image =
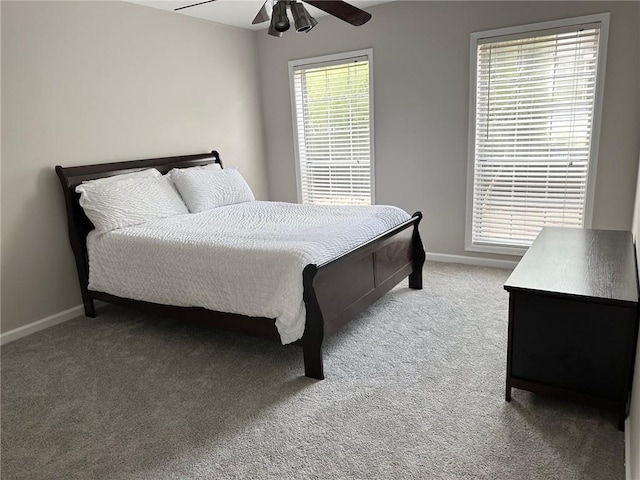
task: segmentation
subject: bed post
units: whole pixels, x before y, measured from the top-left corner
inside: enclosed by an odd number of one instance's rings
[[[425,253],[419,232],[419,223],[423,216],[421,212],[415,212],[412,217],[418,217],[418,221],[414,225],[414,229],[412,239],[413,272],[409,276],[409,287],[412,289],[423,289],[423,267],[426,257]]]
[[[85,316],[91,318],[95,318],[96,316],[95,308],[93,298],[91,297],[87,287],[87,285],[81,285],[81,292],[83,303],[85,314]],[[80,267],[77,268],[80,269]]]
[[[324,320],[313,287],[313,281],[318,270],[316,265],[310,264],[305,267],[303,271],[303,285],[304,291],[303,295],[306,312],[306,316],[305,331],[302,340],[305,374],[305,376],[320,380],[324,379],[323,367],[322,346],[324,335]]]
[[[81,294],[84,308],[85,316],[92,318],[96,317],[94,302],[88,290],[88,260],[86,247],[83,243],[86,237],[86,233],[82,235],[77,224],[80,221],[75,219],[74,203],[74,189],[71,188],[63,168],[60,166],[56,166],[55,171],[62,185],[64,194],[67,217],[69,239],[75,259],[76,266],[81,290]]]

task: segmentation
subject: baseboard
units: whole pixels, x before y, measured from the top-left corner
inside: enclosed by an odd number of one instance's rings
[[[517,261],[502,260],[496,259],[477,257],[457,255],[443,254],[428,252],[426,254],[426,260],[429,261],[449,263],[457,263],[470,265],[491,267],[507,269],[513,269],[517,265]]]
[[[631,476],[631,454],[630,447],[631,439],[630,434],[631,424],[630,419],[628,416],[625,421],[625,426],[624,424],[625,432],[625,469],[626,475],[625,473],[626,480],[633,480]]]
[[[82,304],[69,309],[47,317],[29,324],[9,331],[5,333],[0,334],[0,345],[3,345],[34,333],[59,324],[78,317],[84,315],[84,309]]]

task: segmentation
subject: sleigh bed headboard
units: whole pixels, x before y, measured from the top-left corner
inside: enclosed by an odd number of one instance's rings
[[[75,258],[82,291],[84,298],[88,282],[88,259],[86,243],[86,237],[94,227],[79,204],[80,195],[75,192],[75,188],[84,181],[108,177],[150,168],[157,168],[163,175],[174,168],[184,168],[215,163],[222,165],[218,152],[214,150],[209,153],[138,160],[70,167],[55,166],[55,170],[63,189],[67,215],[69,237]]]

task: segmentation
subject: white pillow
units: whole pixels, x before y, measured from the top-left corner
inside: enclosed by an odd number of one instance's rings
[[[204,170],[214,170],[218,171],[222,169],[221,165],[218,163],[212,163],[204,165],[194,167],[180,168],[182,169],[175,168],[169,171],[167,174],[172,180],[174,180],[174,176],[187,171],[194,172]]]
[[[89,184],[107,183],[115,181],[126,180],[134,178],[158,178],[162,176],[161,172],[154,168],[136,171],[130,173],[114,175],[114,176],[100,178],[83,182],[81,183],[86,185]]]
[[[187,208],[169,179],[162,176],[136,177],[108,182],[99,182],[93,181],[80,184],[76,188],[76,192],[81,194],[79,202],[98,232],[105,232],[124,227],[140,224],[152,220],[188,213]]]
[[[212,209],[221,206],[256,200],[248,185],[236,168],[220,169],[195,167],[191,168],[170,171],[170,175],[191,213],[196,213]]]

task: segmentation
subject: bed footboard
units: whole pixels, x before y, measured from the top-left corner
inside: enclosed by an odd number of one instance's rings
[[[422,213],[416,212],[411,219],[361,246],[331,261],[321,265],[308,265],[303,273],[305,307],[307,312],[305,332],[301,342],[304,350],[305,375],[312,378],[323,379],[322,344],[325,336],[337,331],[340,327],[377,300],[408,276],[410,289],[422,289],[422,271],[425,255],[418,228]]]

